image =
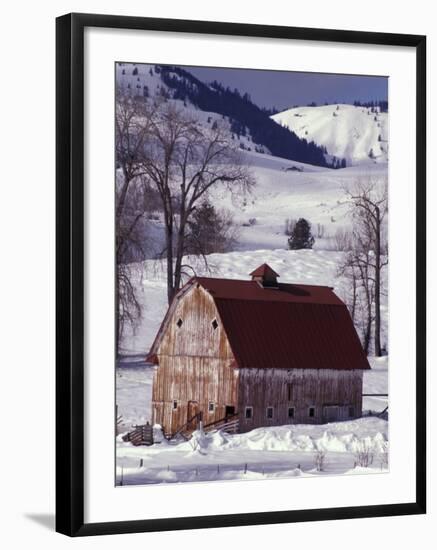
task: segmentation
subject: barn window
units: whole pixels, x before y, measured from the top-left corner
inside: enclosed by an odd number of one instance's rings
[[[251,419],[253,415],[253,408],[254,407],[249,406],[245,407],[245,418],[247,419]]]
[[[183,323],[183,322],[181,318],[179,318],[176,324],[178,327],[178,328],[182,328],[181,327]]]
[[[315,415],[315,407],[309,407],[308,414],[309,417],[314,417]]]
[[[293,384],[289,383],[287,385],[287,400],[290,401],[291,401],[292,397],[292,385]]]
[[[215,403],[213,402],[209,402],[208,407],[208,412],[214,412],[215,410]]]
[[[295,412],[295,408],[293,407],[289,407],[288,410],[288,417],[290,418],[294,418]]]
[[[270,406],[268,408],[267,406],[266,412],[266,416],[268,419],[272,419],[273,417],[273,408],[274,407]]]
[[[176,410],[178,406],[178,404],[177,400],[174,400],[173,403],[173,410]]]
[[[216,319],[215,318],[212,322],[212,326],[215,331],[218,327],[218,323]]]
[[[353,406],[349,406],[348,411],[349,417],[353,417],[355,416],[354,412],[354,408]]]

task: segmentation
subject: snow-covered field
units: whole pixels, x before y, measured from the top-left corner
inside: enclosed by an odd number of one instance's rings
[[[256,479],[284,477],[382,472],[388,469],[388,422],[372,416],[348,422],[331,423],[324,425],[300,425],[259,428],[247,433],[230,435],[219,431],[204,434],[199,431],[195,432],[189,441],[182,440],[171,442],[164,440],[149,447],[135,447],[123,441],[121,434],[117,439],[117,485],[240,479]],[[323,460],[321,466],[317,469],[317,460]],[[363,467],[365,459],[369,460],[368,467]]]
[[[239,250],[253,250],[265,248],[285,248],[288,240],[284,234],[285,219],[289,218],[296,219],[303,217],[310,221],[316,238],[319,224],[323,226],[324,237],[316,240],[315,249],[332,249],[333,244],[330,240],[339,228],[349,227],[348,205],[344,189],[353,186],[356,181],[363,178],[371,178],[377,182],[382,182],[387,175],[387,164],[371,164],[359,167],[351,167],[339,170],[326,169],[282,159],[268,155],[251,152],[244,152],[245,157],[256,179],[256,186],[245,198],[236,203],[229,192],[218,189],[211,193],[211,198],[214,203],[231,211],[235,220],[240,227]],[[250,220],[254,220],[253,225],[248,226]],[[294,170],[298,168],[303,171]]]
[[[177,444],[162,443],[149,447],[132,447],[129,443],[118,442],[117,478],[116,485],[129,485],[226,480],[244,480],[299,477],[304,476],[382,473],[387,471],[388,452],[385,431],[387,423],[382,420],[365,419],[356,422],[355,431],[361,429],[370,435],[359,439],[355,433],[338,431],[335,424],[325,426],[325,431],[308,435],[308,426],[295,426],[293,430],[287,427],[274,428],[262,428],[240,436],[230,436],[219,432],[203,435],[196,431],[190,441]],[[358,452],[369,453],[370,465],[366,467],[360,466]],[[316,465],[316,461],[322,457],[323,463],[320,471]],[[274,442],[273,448],[269,448],[269,442]]]
[[[387,163],[373,163],[336,170],[322,168],[259,153],[244,151],[243,155],[256,181],[255,187],[244,197],[237,197],[224,188],[218,187],[209,193],[209,200],[220,209],[226,209],[231,213],[238,228],[238,237],[237,250],[281,249],[287,247],[287,237],[284,233],[286,219],[298,219],[304,216],[311,224],[316,240],[314,249],[334,249],[333,237],[339,228],[343,229],[350,225],[345,189],[353,187],[358,180],[370,179],[378,184],[383,182],[387,175]],[[164,246],[164,226],[163,219],[150,222],[154,238],[152,249],[156,255]],[[318,237],[319,225],[323,230],[323,238]]]
[[[121,434],[117,439],[117,485],[142,484],[168,482],[186,482],[238,479],[257,479],[302,476],[370,473],[388,471],[388,421],[372,416],[366,416],[358,420],[320,425],[295,425],[254,429],[249,433],[232,435],[219,432],[212,432],[203,436],[197,432],[190,441],[168,442],[164,440],[149,447],[136,447],[122,441]],[[124,359],[117,370],[116,385],[118,411],[122,416],[121,432],[128,431],[134,424],[143,424],[151,419],[151,401],[153,372],[155,367],[145,364],[141,357]],[[371,360],[372,370],[364,374],[364,393],[388,393],[387,357]],[[381,411],[388,405],[387,398],[364,398],[364,413]],[[359,452],[372,456],[371,467],[360,467]],[[324,453],[322,471],[317,471],[315,459]]]

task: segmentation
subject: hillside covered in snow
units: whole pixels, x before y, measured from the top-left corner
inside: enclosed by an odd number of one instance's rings
[[[243,150],[270,153],[275,156],[320,166],[331,166],[331,158],[324,153],[324,149],[311,140],[297,135],[294,131],[276,124],[265,111],[252,102],[249,95],[223,86],[218,82],[204,83],[183,68],[170,66],[126,63],[116,63],[116,80],[119,91],[124,94],[146,98],[160,97],[167,101],[175,102],[182,109],[193,112],[203,123],[211,126],[224,122],[228,124],[233,142]]]
[[[388,161],[388,113],[380,112],[379,107],[369,108],[367,107],[341,104],[310,107],[297,107],[275,114],[271,118],[283,127],[290,129],[299,136],[326,148],[326,152],[332,157],[339,159],[345,159],[347,166],[362,164],[384,163]]]

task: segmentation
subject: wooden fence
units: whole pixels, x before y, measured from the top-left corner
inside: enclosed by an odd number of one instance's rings
[[[153,436],[153,427],[148,423],[145,425],[140,425],[134,426],[134,429],[123,436],[123,441],[127,442],[131,442],[134,446],[145,445],[151,445],[154,443]]]

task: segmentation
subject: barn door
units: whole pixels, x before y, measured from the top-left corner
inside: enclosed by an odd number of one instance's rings
[[[198,402],[196,401],[189,401],[188,403],[187,416],[187,429],[193,431],[197,429],[198,423],[198,419],[197,417],[193,419],[194,416],[199,414],[200,411]]]
[[[323,420],[326,422],[334,422],[338,420],[339,420],[339,407],[336,405],[331,405],[327,406],[323,406]]]

